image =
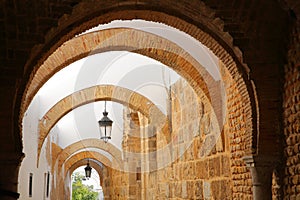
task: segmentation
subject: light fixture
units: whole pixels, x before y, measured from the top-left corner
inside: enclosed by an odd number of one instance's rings
[[[106,100],[105,102],[105,108],[104,110],[102,119],[98,121],[100,130],[100,139],[103,139],[105,143],[110,139],[111,139],[111,135],[112,125],[113,121],[107,117],[108,113],[106,110]]]
[[[84,169],[85,171],[85,175],[88,180],[91,176],[91,173],[92,169],[89,164],[89,159],[87,165]]]

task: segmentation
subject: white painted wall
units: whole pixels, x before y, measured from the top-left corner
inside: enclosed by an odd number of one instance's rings
[[[22,162],[19,172],[19,178],[18,191],[20,194],[20,199],[24,200],[29,199],[40,200],[49,199],[44,196],[45,192],[45,173],[50,172],[50,163],[47,162],[45,148],[42,149],[40,161],[39,168],[37,168],[37,159],[36,154],[37,156],[38,127],[38,123],[40,112],[39,114],[40,108],[40,99],[36,97],[30,105],[27,111],[24,116],[23,123],[23,142],[25,157]],[[32,173],[33,175],[32,193],[32,197],[29,197],[29,174]],[[50,177],[50,186],[51,184],[51,175]]]

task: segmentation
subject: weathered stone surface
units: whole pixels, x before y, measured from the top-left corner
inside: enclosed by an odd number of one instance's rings
[[[297,157],[299,139],[295,139],[299,133],[298,110],[299,72],[299,19],[300,7],[298,1],[293,0],[277,1],[233,1],[232,3],[209,0],[205,1],[155,1],[146,0],[142,2],[132,1],[50,1],[2,1],[0,8],[1,69],[2,93],[1,126],[1,141],[6,141],[0,146],[4,156],[2,163],[11,162],[11,153],[19,157],[22,151],[22,137],[19,131],[22,118],[30,101],[23,102],[23,96],[34,96],[26,88],[27,83],[32,82],[35,92],[39,87],[38,82],[45,82],[41,76],[34,74],[42,63],[46,63],[46,58],[66,41],[89,28],[118,19],[141,19],[163,23],[181,30],[203,43],[225,64],[236,84],[235,89],[231,90],[231,85],[226,85],[230,90],[227,97],[232,98],[229,102],[230,149],[232,154],[230,158],[234,186],[249,185],[249,173],[239,161],[245,151],[268,150],[273,151],[274,144],[281,144],[282,128],[287,142],[285,149],[286,170],[284,182],[288,184],[285,190],[286,199],[298,198],[295,189],[299,185],[294,177],[299,173],[297,165],[299,161]],[[75,56],[79,48],[87,49],[93,46],[92,41],[82,41],[58,53],[64,55],[53,58],[48,66],[55,65],[66,65],[79,58]],[[234,197],[238,199],[247,199],[249,195],[245,194],[242,187],[236,187]],[[14,183],[4,189],[12,190],[14,196],[16,191],[17,176],[8,182]],[[183,59],[170,57],[170,63],[177,61],[181,63]],[[41,74],[47,77],[51,76],[48,70],[44,70]],[[3,183],[7,182],[7,176],[0,176]],[[283,117],[281,114],[282,92],[283,94]],[[255,88],[252,96],[247,93],[251,88]],[[2,170],[6,173],[7,166],[3,165]],[[286,82],[283,89],[281,82]],[[186,99],[190,98],[188,91]],[[283,118],[283,123],[277,120]],[[261,144],[258,150],[256,144]],[[165,14],[171,12],[173,16]],[[89,53],[82,53],[83,57]],[[283,73],[287,77],[283,80]],[[17,164],[14,171],[18,171]],[[185,65],[180,66],[186,70]],[[94,40],[99,42],[99,37]],[[38,81],[33,81],[34,76]],[[141,38],[141,44],[145,41]],[[238,103],[242,99],[244,103]],[[259,110],[255,111],[256,105]],[[240,83],[244,81],[249,84]],[[18,121],[19,112],[21,116]],[[14,160],[19,163],[22,161]]]
[[[176,105],[177,109],[172,111],[173,119],[172,124],[173,136],[171,137],[173,142],[173,156],[177,156],[173,163],[170,163],[170,167],[166,167],[165,169],[156,171],[158,184],[152,187],[158,187],[159,198],[164,198],[193,199],[208,199],[212,198],[212,185],[218,192],[217,197],[232,199],[232,188],[230,164],[230,155],[229,148],[225,148],[225,136],[219,138],[220,144],[217,144],[215,139],[214,130],[205,126],[205,122],[195,118],[191,113],[195,113],[199,116],[202,111],[197,113],[194,108],[201,104],[203,112],[208,116],[211,110],[207,108],[210,105],[204,97],[199,98],[191,93],[192,89],[184,80],[180,80],[172,86],[177,104]],[[157,146],[162,145],[167,145],[162,142],[163,137],[157,137]],[[188,136],[184,136],[185,131],[191,131],[198,132]],[[192,123],[196,124],[195,129],[185,125]],[[183,111],[187,117],[178,118],[175,116],[180,116]],[[204,133],[197,129],[203,127],[208,132]],[[242,170],[236,172],[237,174],[246,173]],[[157,162],[162,162],[164,159],[157,158]],[[219,151],[216,151],[216,145],[219,145]],[[166,188],[169,184],[169,196]],[[188,98],[189,102],[183,101]],[[251,185],[250,181],[247,185]],[[223,193],[221,195],[220,189]]]
[[[209,182],[204,181],[203,184],[203,193],[204,199],[210,199],[211,197],[211,183]]]
[[[203,181],[195,181],[194,183],[194,187],[195,191],[194,189],[195,199],[199,200],[197,199],[202,199],[204,198],[204,194]]]
[[[283,103],[284,133],[286,142],[286,146],[284,150],[286,161],[285,166],[284,189],[283,187],[284,196],[284,200],[293,199],[300,199],[299,193],[300,181],[299,173],[300,173],[299,161],[300,127],[300,76],[299,57],[300,53],[300,49],[299,45],[293,45],[299,42],[299,27],[293,30],[291,44],[290,48],[288,52],[288,57],[289,61],[285,68],[285,79],[283,99]]]
[[[195,166],[196,164],[195,169],[195,171],[197,179],[207,179],[208,177],[209,170],[209,166],[207,161],[196,161]]]

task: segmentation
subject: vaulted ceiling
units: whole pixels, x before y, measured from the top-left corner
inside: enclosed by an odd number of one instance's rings
[[[200,1],[196,0],[188,1],[183,0],[175,1],[170,0],[158,1],[145,0],[137,1],[124,1],[116,0],[91,2],[75,0],[50,0],[44,1],[34,0],[18,1],[2,0],[0,4],[0,87],[1,96],[0,113],[0,141],[10,141],[0,147],[0,152],[21,152],[22,148],[19,124],[19,114],[23,93],[30,76],[40,58],[48,56],[50,47],[51,49],[91,26],[83,23],[101,15],[120,12],[119,18],[126,19],[138,18],[134,13],[121,11],[131,10],[160,12],[183,19],[208,33],[224,47],[240,65],[247,67],[249,79],[253,81],[257,90],[257,94],[261,104],[261,117],[265,121],[260,125],[261,129],[271,133],[281,131],[277,128],[269,128],[269,122],[279,121],[279,117],[274,120],[273,116],[280,116],[277,107],[281,107],[281,84],[283,65],[285,61],[289,35],[291,34],[292,28],[300,14],[300,1],[268,0],[247,0],[243,1],[237,0],[206,0]],[[151,13],[144,17],[151,19]],[[107,21],[111,20],[108,16]],[[162,21],[165,19],[156,19]],[[272,101],[272,107],[269,106]]]

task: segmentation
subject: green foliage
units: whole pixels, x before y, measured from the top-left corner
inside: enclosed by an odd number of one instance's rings
[[[77,172],[77,173],[72,174],[72,181],[73,179],[72,186],[72,200],[97,200],[98,193],[93,191],[93,186],[89,186],[85,185],[82,183],[82,178],[83,180],[84,176]]]

